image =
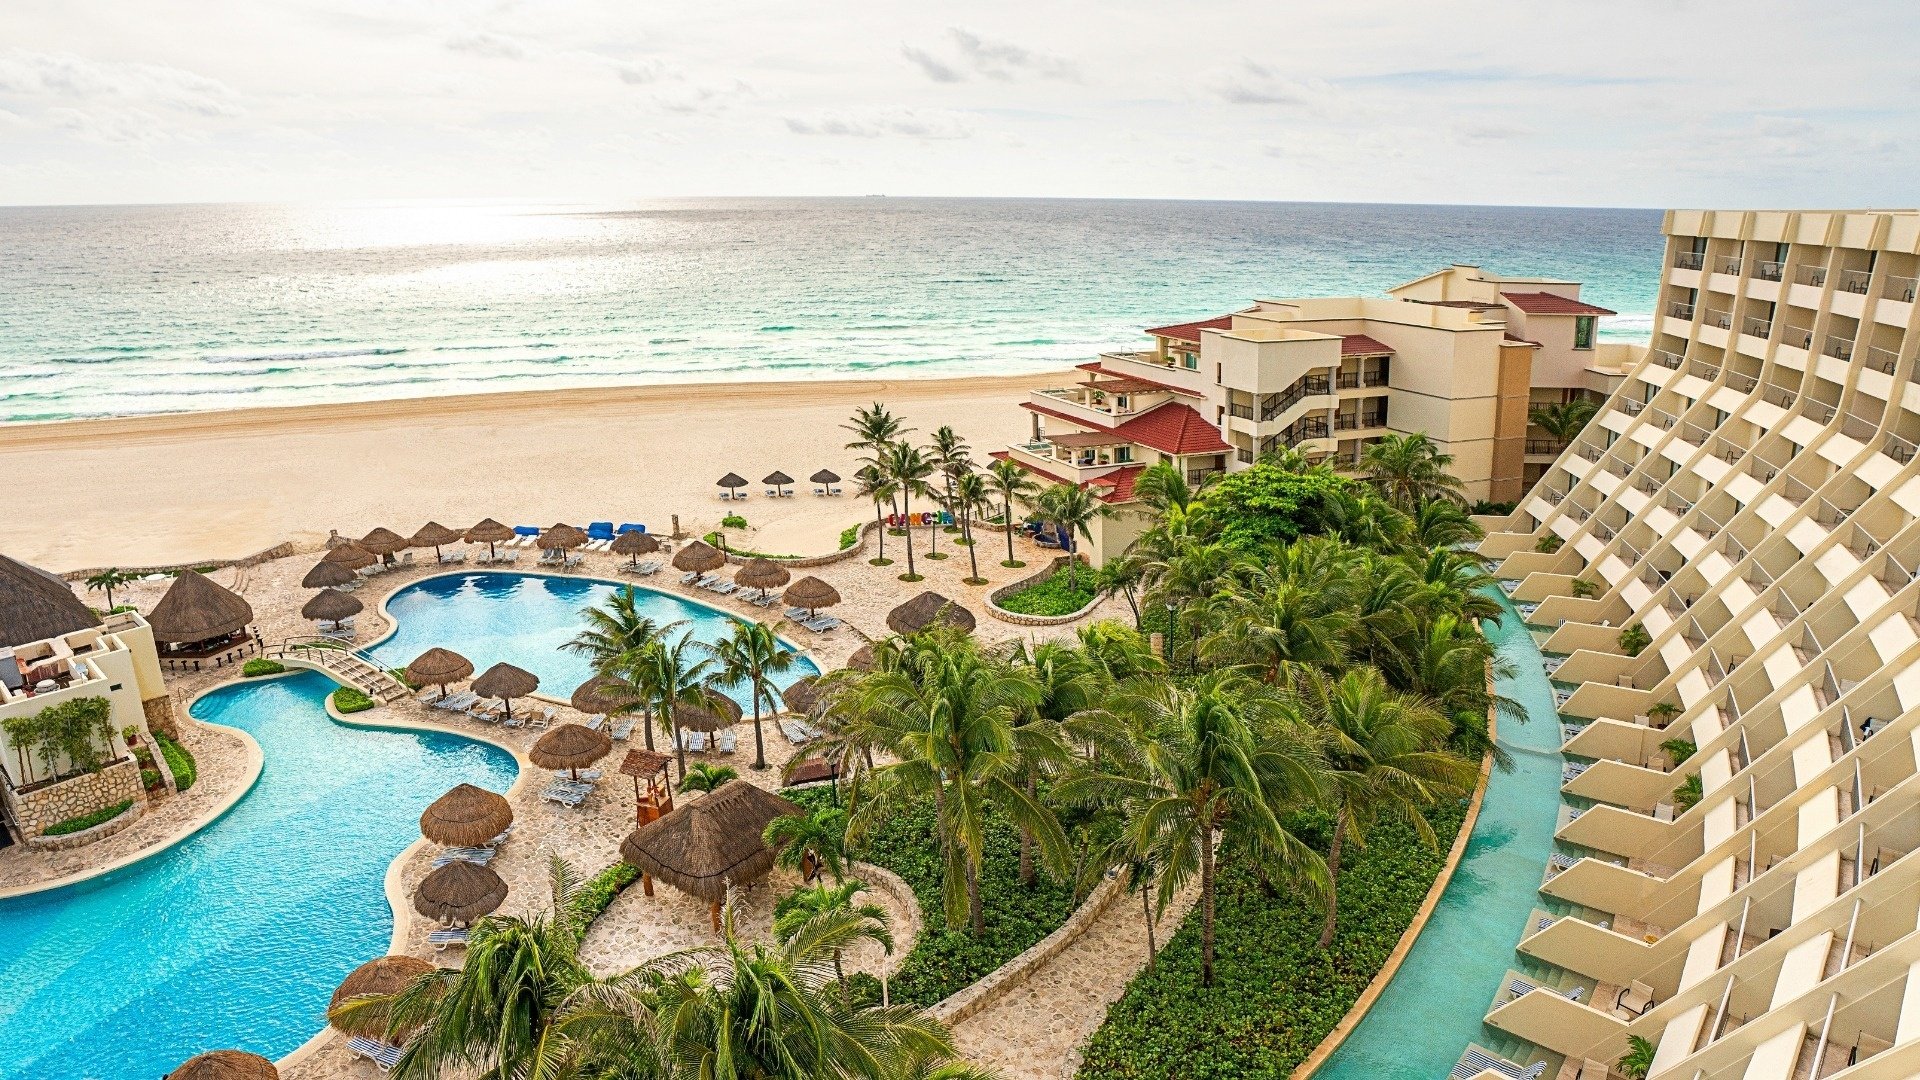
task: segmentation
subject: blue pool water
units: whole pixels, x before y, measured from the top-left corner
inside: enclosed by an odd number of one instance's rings
[[[1497,742],[1512,756],[1512,771],[1495,771],[1462,859],[1421,935],[1373,1008],[1315,1076],[1315,1080],[1435,1080],[1447,1076],[1470,1041],[1504,1052],[1507,1040],[1482,1023],[1507,969],[1519,966],[1515,950],[1531,910],[1543,903],[1538,894],[1558,819],[1561,780],[1560,731],[1552,692],[1535,642],[1504,594],[1498,595],[1507,613],[1488,634],[1513,674],[1496,679],[1496,691],[1521,703],[1528,715],[1527,723],[1501,722]]]
[[[351,728],[332,722],[322,704],[334,684],[317,672],[220,689],[195,703],[196,718],[245,730],[260,743],[266,763],[257,785],[227,815],[181,844],[125,869],[63,889],[0,904],[0,1080],[153,1080],[195,1052],[232,1046],[274,1058],[293,1051],[323,1026],[326,1003],[340,980],[359,963],[386,953],[393,919],[382,885],[391,860],[418,836],[418,816],[432,800],[462,781],[505,792],[517,771],[510,754],[458,736]]]
[[[634,587],[641,612],[662,625],[683,620],[695,640],[712,643],[727,635],[736,620],[721,611],[649,588],[588,578],[504,573],[467,573],[430,578],[401,589],[386,604],[398,625],[395,634],[369,651],[381,664],[402,667],[433,646],[453,649],[473,662],[477,673],[499,662],[509,662],[540,677],[540,694],[565,700],[593,674],[586,657],[560,649],[583,628],[582,609],[603,605],[618,589]],[[800,655],[791,670],[774,680],[781,687],[819,670],[810,659]],[[744,686],[727,690],[743,706],[748,704]]]

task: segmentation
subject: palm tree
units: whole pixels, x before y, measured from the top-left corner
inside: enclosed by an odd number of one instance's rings
[[[947,504],[951,505],[954,501],[956,478],[972,469],[971,448],[951,427],[943,425],[934,431],[930,439],[927,455],[944,478]]]
[[[634,686],[640,688],[652,710],[665,724],[673,743],[679,779],[684,780],[688,774],[684,748],[674,711],[679,707],[709,708],[719,695],[711,687],[714,661],[710,657],[693,659],[694,650],[706,651],[706,647],[692,640],[689,634],[672,640],[658,639],[635,653],[632,666]]]
[[[1188,613],[1193,607],[1210,599],[1225,585],[1236,564],[1234,553],[1220,543],[1193,535],[1175,535],[1160,542],[1162,535],[1155,531],[1142,536],[1139,553],[1143,558],[1141,573],[1148,604],[1164,607],[1169,615],[1166,653],[1170,660],[1179,654],[1175,639],[1181,626],[1189,622]]]
[[[112,610],[115,606],[113,599],[113,590],[138,579],[133,575],[116,568],[108,568],[86,578],[84,584],[88,592],[105,590],[108,610]]]
[[[1421,505],[1413,514],[1411,540],[1427,550],[1451,548],[1483,537],[1485,532],[1471,520],[1463,508],[1450,501],[1434,500]]]
[[[1426,699],[1393,691],[1376,669],[1361,666],[1336,677],[1319,673],[1305,682],[1305,704],[1309,719],[1321,733],[1330,783],[1334,827],[1327,856],[1326,918],[1318,944],[1323,950],[1332,944],[1337,924],[1338,882],[1344,842],[1349,839],[1361,848],[1382,817],[1409,825],[1431,847],[1437,840],[1424,812],[1442,798],[1459,796],[1473,785],[1474,764],[1445,748],[1452,723]]]
[[[881,504],[892,502],[899,489],[872,464],[861,467],[855,474],[858,496],[868,498],[873,502],[876,514],[877,534],[879,538],[878,554],[872,565],[890,565],[884,554],[884,548],[887,530]]]
[[[858,879],[850,879],[831,886],[822,884],[798,889],[776,901],[773,930],[777,938],[786,939],[805,932],[809,923],[824,917],[851,918],[864,932],[859,936],[878,943],[889,956],[894,949],[885,909],[869,901],[856,902],[856,896],[866,890],[866,884]],[[832,963],[844,1006],[851,1007],[851,991],[842,966],[843,945],[832,948]]]
[[[579,612],[587,625],[572,639],[559,647],[563,650],[585,656],[596,674],[615,674],[623,658],[665,634],[683,626],[682,621],[661,625],[639,611],[637,591],[631,586],[624,586],[613,593],[602,607],[587,607]]]
[[[1529,412],[1529,422],[1543,430],[1551,437],[1562,443],[1569,443],[1576,438],[1599,409],[1595,402],[1583,398],[1568,402],[1551,404],[1538,407]]]
[[[1018,501],[1024,503],[1029,502],[1041,488],[1024,467],[1009,459],[994,459],[987,469],[986,478],[991,489],[1001,498],[1003,505],[1003,525],[1006,538],[1008,558],[1002,565],[1011,568],[1018,568],[1026,565],[1015,558],[1013,543],[1014,519],[1014,503]]]
[[[751,694],[756,755],[753,769],[767,769],[762,724],[762,705],[776,702],[774,678],[792,671],[796,663],[796,654],[784,648],[770,626],[759,622],[737,621],[728,636],[709,648],[717,664],[716,681],[731,686],[745,685]]]
[[[880,448],[877,468],[898,490],[902,499],[903,512],[911,516],[911,497],[916,494],[927,495],[930,490],[925,480],[934,472],[934,466],[918,448],[906,443],[891,443]],[[912,581],[920,580],[914,565],[910,523],[907,528],[906,545],[908,560],[908,572],[903,580]]]
[[[849,423],[840,426],[855,435],[855,440],[845,445],[847,449],[864,450],[875,452],[913,430],[909,428],[882,403],[876,401],[869,407],[857,407]]]
[[[1412,511],[1422,503],[1436,499],[1461,501],[1463,484],[1447,471],[1453,463],[1452,455],[1441,452],[1438,445],[1425,432],[1405,435],[1389,434],[1366,448],[1360,462],[1360,469],[1369,482],[1393,505],[1404,511]]]
[[[846,844],[847,812],[839,807],[820,807],[801,815],[786,815],[770,821],[763,833],[763,842],[776,853],[776,865],[799,871],[807,882],[813,881],[824,868],[837,884],[842,880],[847,860]]]
[[[1189,683],[1149,680],[1117,688],[1104,708],[1086,718],[1097,734],[1101,750],[1094,764],[1057,784],[1053,793],[1062,802],[1112,806],[1120,812],[1133,854],[1159,867],[1157,904],[1162,912],[1180,888],[1197,874],[1201,893],[1202,986],[1212,986],[1215,950],[1216,840],[1255,854],[1312,894],[1325,882],[1325,862],[1283,824],[1282,814],[1318,800],[1323,767],[1314,751],[1312,735],[1289,717],[1283,697],[1234,672],[1208,672]]]
[[[1172,509],[1187,510],[1198,492],[1179,468],[1167,461],[1159,461],[1147,467],[1134,479],[1133,496],[1161,516]]]
[[[952,487],[951,500],[959,517],[962,534],[961,541],[969,550],[970,577],[966,579],[966,584],[981,585],[988,583],[978,572],[977,554],[971,529],[974,514],[990,504],[988,480],[980,474],[970,469],[951,479]]]
[[[1112,516],[1113,511],[1086,488],[1076,484],[1055,484],[1039,494],[1035,507],[1043,520],[1054,526],[1058,534],[1073,547],[1077,547],[1072,538],[1079,536],[1091,541],[1090,523],[1098,519]],[[1079,560],[1070,554],[1067,568],[1070,588],[1077,588],[1077,567]]]
[[[1197,651],[1211,663],[1241,664],[1269,685],[1289,685],[1297,681],[1304,669],[1336,665],[1344,656],[1342,637],[1349,615],[1338,606],[1339,594],[1291,582],[1282,582],[1251,596],[1234,595],[1223,605],[1225,618],[1220,628],[1200,641]]]
[[[710,793],[739,776],[738,771],[730,766],[702,762],[691,765],[677,789],[683,793],[697,792]]]

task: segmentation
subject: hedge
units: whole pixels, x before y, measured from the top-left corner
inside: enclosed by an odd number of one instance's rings
[[[336,710],[343,714],[350,714],[372,709],[378,703],[363,692],[353,687],[341,686],[332,693],[332,701]]]
[[[189,789],[197,779],[197,764],[191,753],[183,746],[170,737],[155,731],[153,736],[174,779],[177,790],[183,792]]]
[[[967,928],[946,930],[941,889],[941,864],[931,806],[919,806],[890,818],[855,853],[858,858],[893,872],[913,888],[925,925],[889,985],[891,1002],[930,1006],[979,980],[1015,957],[1062,925],[1076,904],[1072,889],[1039,873],[1031,889],[1018,880],[1018,831],[996,815],[990,820],[981,886],[987,933],[976,939]],[[808,809],[831,804],[832,789],[816,787],[783,791],[784,796]]]
[[[85,815],[59,822],[46,828],[43,835],[56,836],[72,834],[94,827],[119,817],[133,806],[133,800],[128,799]]]
[[[595,919],[604,912],[624,889],[638,879],[640,872],[637,867],[623,860],[614,863],[583,884],[573,900],[569,913],[578,934],[583,937]]]
[[[254,658],[246,661],[241,672],[243,677],[250,678],[279,674],[287,670],[285,666],[277,661],[264,658]]]
[[[1007,611],[1036,616],[1062,616],[1072,614],[1091,604],[1096,594],[1092,586],[1094,578],[1092,571],[1082,568],[1078,573],[1078,587],[1070,585],[1066,574],[1058,571],[1046,578],[995,601],[996,605]]]
[[[840,534],[838,546],[838,550],[845,550],[854,546],[858,543],[861,529],[865,526],[863,522],[849,527]]]
[[[1465,805],[1454,802],[1432,813],[1438,848],[1429,849],[1405,826],[1384,823],[1367,847],[1357,851],[1349,844],[1340,879],[1338,935],[1329,950],[1316,947],[1325,909],[1283,888],[1269,895],[1243,864],[1222,867],[1216,894],[1216,979],[1211,989],[1199,985],[1200,920],[1191,915],[1167,943],[1152,969],[1139,972],[1089,1041],[1078,1077],[1150,1080],[1283,1080],[1325,1038],[1383,966],[1430,889],[1464,817]]]

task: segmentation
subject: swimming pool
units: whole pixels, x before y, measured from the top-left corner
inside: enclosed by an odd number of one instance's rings
[[[470,659],[478,673],[499,662],[509,662],[540,677],[540,694],[564,700],[593,675],[587,657],[560,649],[584,627],[581,610],[601,605],[628,584],[598,579],[499,572],[483,572],[432,577],[402,588],[387,600],[387,609],[398,625],[394,634],[368,651],[379,663],[401,668],[431,647],[449,648]],[[662,625],[683,620],[695,640],[712,643],[729,633],[736,619],[724,612],[640,585],[633,585],[639,611]],[[819,670],[805,655],[797,657],[793,669],[773,680],[782,687]],[[744,686],[726,690],[752,714]]]
[[[335,684],[311,672],[216,690],[193,705],[194,717],[248,731],[260,744],[266,764],[255,787],[218,821],[164,852],[111,874],[54,891],[0,903],[0,1080],[53,1077],[100,1080],[153,1080],[196,1052],[232,1046],[275,1058],[293,1051],[325,1025],[325,1006],[339,981],[358,964],[387,952],[394,925],[383,882],[392,860],[418,836],[418,816],[431,801],[461,781],[504,792],[516,778],[515,760],[504,751],[456,735],[352,728],[331,721],[322,703]]]
[[[1534,640],[1506,595],[1494,591],[1506,614],[1487,634],[1502,658],[1511,664],[1512,676],[1496,678],[1496,691],[1519,702],[1529,715],[1526,723],[1502,722],[1497,729],[1498,744],[1512,757],[1512,771],[1495,770],[1463,857],[1428,922],[1391,982],[1348,1038],[1315,1075],[1315,1080],[1431,1080],[1448,1075],[1470,1041],[1510,1053],[1512,1040],[1482,1023],[1508,968],[1526,967],[1515,951],[1531,909],[1543,905],[1539,892],[1558,819],[1561,781],[1560,732],[1552,689]]]

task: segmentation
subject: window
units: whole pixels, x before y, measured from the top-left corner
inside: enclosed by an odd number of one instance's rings
[[[1122,464],[1129,463],[1132,459],[1130,446],[1120,446],[1115,449],[1114,454],[1114,462]]]
[[[1197,370],[1198,366],[1198,358],[1196,354],[1191,352],[1183,353],[1183,366],[1189,370]]]
[[[1577,316],[1575,320],[1574,341],[1573,348],[1577,350],[1589,350],[1593,348],[1594,335],[1596,320],[1595,316]]]

